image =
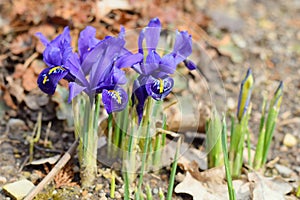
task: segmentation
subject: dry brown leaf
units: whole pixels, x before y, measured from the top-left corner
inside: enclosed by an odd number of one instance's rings
[[[19,79],[14,80],[11,76],[7,76],[9,77],[6,77],[6,79],[8,83],[8,90],[10,94],[14,96],[17,100],[18,103],[20,103],[24,100],[25,96],[23,87],[21,85],[21,80]]]
[[[252,194],[252,199],[255,200],[267,199],[278,200],[284,200],[285,198],[285,194],[291,192],[293,188],[290,184],[280,177],[268,178],[270,177],[265,177],[255,172],[250,172],[252,173],[248,173],[248,178],[251,183],[251,187],[250,187]]]
[[[19,54],[24,52],[30,49],[32,44],[32,37],[28,34],[23,34],[16,37],[11,44],[10,49],[13,54]]]
[[[114,1],[108,0],[97,1],[97,8],[96,17],[98,20],[102,18],[112,11],[112,10],[116,9],[120,9],[127,10],[132,8],[128,2],[127,0],[116,0]]]
[[[185,193],[189,194],[193,196],[193,199],[200,200],[209,199],[213,200],[214,199],[218,200],[213,195],[208,192],[207,191],[203,186],[202,183],[197,180],[188,172],[187,172],[186,176],[182,182],[175,187],[175,192],[178,193]]]
[[[196,165],[192,164],[190,169],[194,172],[188,171],[186,174],[186,176],[183,181],[175,187],[175,193],[186,193],[192,195],[195,200],[209,200],[213,199],[218,200],[225,200],[229,199],[228,192],[227,184],[225,180],[225,171],[224,167],[213,168],[200,173],[197,168],[195,169]],[[243,180],[233,180],[233,184],[236,194],[237,199],[250,199],[249,184]]]
[[[55,164],[59,159],[61,157],[60,155],[56,155],[51,157],[46,158],[42,158],[42,159],[35,160],[28,164],[35,165],[39,165],[47,163],[51,164]]]
[[[37,88],[37,78],[34,73],[34,71],[32,67],[28,67],[22,77],[22,85],[26,91],[30,91],[36,88]]]
[[[19,64],[16,64],[14,73],[13,74],[13,78],[16,79],[21,78],[22,77],[24,73],[26,68],[25,68],[23,64],[17,63]]]
[[[9,90],[5,90],[3,97],[4,102],[5,100],[6,105],[15,110],[17,109],[17,107],[12,98],[9,92],[7,91]]]

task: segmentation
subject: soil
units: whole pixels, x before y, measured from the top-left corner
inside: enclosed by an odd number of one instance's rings
[[[236,109],[236,100],[238,96],[241,81],[244,77],[248,67],[252,69],[255,81],[252,97],[252,111],[250,123],[251,143],[256,145],[258,137],[258,130],[263,94],[270,98],[281,80],[284,84],[284,94],[277,125],[268,158],[291,169],[296,176],[290,178],[299,181],[300,171],[300,143],[290,146],[284,145],[285,134],[291,134],[300,142],[300,89],[300,5],[299,1],[225,0],[218,0],[208,1],[204,0],[136,1],[126,1],[128,5],[117,3],[112,5],[106,1],[102,1],[100,10],[93,1],[79,1],[71,0],[63,3],[55,0],[42,0],[38,6],[34,0],[5,0],[0,3],[0,133],[0,187],[25,177],[37,185],[53,165],[47,164],[37,166],[27,165],[29,158],[29,145],[39,112],[43,112],[41,138],[35,145],[34,160],[60,154],[68,150],[74,140],[72,123],[68,120],[69,116],[65,112],[61,98],[66,87],[52,97],[45,95],[37,88],[36,81],[38,74],[45,66],[42,61],[42,46],[34,36],[36,32],[40,31],[52,38],[62,31],[63,27],[68,25],[72,28],[71,34],[75,35],[88,24],[97,28],[97,37],[102,38],[106,35],[117,34],[121,24],[128,30],[144,27],[151,17],[159,17],[164,27],[171,29],[177,27],[181,30],[186,30],[192,35],[195,45],[202,48],[200,54],[194,53],[192,57],[208,84],[208,88],[216,99],[208,97],[207,94],[198,94],[198,98],[203,101],[204,106],[223,101],[216,106],[221,112],[234,113]],[[99,163],[99,176],[94,188],[87,190],[83,190],[79,187],[78,166],[75,155],[72,159],[69,175],[72,184],[55,189],[60,180],[54,183],[47,189],[50,194],[55,190],[71,197],[56,197],[60,199],[72,199],[77,195],[78,199],[103,199],[108,198],[110,183],[104,172],[110,173],[110,169]],[[157,196],[159,187],[166,194],[170,172],[170,166],[166,166],[157,174],[148,173],[145,178],[150,184],[153,191]],[[116,192],[123,195],[122,178],[118,178]],[[173,194],[174,199],[193,199],[190,195]],[[0,199],[10,199],[7,195],[0,191]],[[199,125],[198,132],[204,133],[204,127]],[[191,84],[187,90],[192,90],[196,88]],[[193,148],[199,148],[195,141]],[[276,173],[272,168],[270,174]],[[61,86],[67,86],[62,81]]]

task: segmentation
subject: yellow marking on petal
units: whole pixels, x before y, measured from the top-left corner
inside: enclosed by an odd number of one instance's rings
[[[54,68],[50,69],[48,73],[49,75],[56,71],[58,69],[62,70],[62,71],[65,69],[60,66],[56,66],[58,67],[52,67]]]
[[[48,76],[44,76],[43,83],[43,84],[47,84],[46,83],[48,80]]]
[[[116,97],[115,98],[118,104],[121,104],[122,102],[122,100],[120,99],[122,99],[119,93],[120,92],[118,92],[114,90],[110,90],[108,91],[112,93],[112,97]]]
[[[161,79],[159,79],[160,84],[159,91],[160,94],[163,93],[164,87],[164,81]]]

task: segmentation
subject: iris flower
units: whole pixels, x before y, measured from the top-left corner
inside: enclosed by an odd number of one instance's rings
[[[183,61],[188,68],[188,69],[192,70],[196,68],[195,64],[186,58],[192,53],[192,44],[191,35],[189,35],[187,31],[176,32],[175,43],[172,52],[169,53],[161,57],[156,51],[157,46],[159,41],[161,29],[161,24],[158,18],[154,18],[149,22],[148,26],[141,31],[138,41],[139,53],[144,55],[145,59],[139,63],[133,66],[133,69],[141,75],[135,80],[133,90],[138,102],[136,106],[137,111],[140,122],[143,114],[144,104],[148,96],[150,96],[156,100],[163,100],[171,91],[173,87],[174,83],[173,79],[169,75],[174,73],[178,64]],[[146,44],[146,48],[143,47],[144,39]]]
[[[125,42],[124,37],[125,31],[122,27],[119,37],[113,37],[109,36],[101,40],[95,39],[96,31],[93,27],[87,26],[80,34],[78,41],[78,53],[73,52],[70,44],[71,40],[68,28],[65,28],[63,33],[50,42],[40,33],[37,34],[46,47],[46,48],[43,54],[45,63],[50,67],[42,71],[38,78],[38,84],[41,90],[48,94],[53,94],[59,81],[63,78],[67,79],[69,82],[69,102],[81,92],[85,92],[90,98],[92,103],[96,93],[102,93],[102,100],[107,112],[110,113],[120,111],[126,107],[128,100],[127,94],[120,85],[126,84],[125,72],[120,69],[130,66],[136,63],[142,58],[142,54],[133,54],[124,48]]]

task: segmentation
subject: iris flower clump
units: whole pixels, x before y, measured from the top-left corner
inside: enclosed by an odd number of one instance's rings
[[[98,127],[98,118],[100,105],[99,102],[101,98],[104,106],[108,114],[120,111],[126,107],[128,100],[128,95],[121,86],[125,84],[127,80],[125,74],[122,68],[131,66],[136,63],[141,59],[142,55],[138,54],[133,54],[124,48],[125,42],[124,37],[125,31],[123,27],[118,37],[107,36],[102,40],[95,38],[96,31],[93,27],[87,26],[80,34],[78,41],[78,52],[72,52],[70,32],[68,27],[65,28],[62,34],[58,35],[54,40],[48,41],[41,33],[37,33],[37,35],[46,47],[43,53],[43,58],[48,67],[41,72],[37,81],[39,88],[44,92],[51,95],[54,93],[58,83],[61,79],[66,79],[69,83],[69,101],[73,103],[75,135],[79,141],[78,150],[78,156],[81,169],[81,181],[83,186],[91,186],[96,176],[97,168],[96,161],[97,157]],[[100,98],[96,98],[101,94]]]
[[[158,45],[160,37],[161,29],[161,24],[158,18],[154,18],[149,22],[148,26],[143,29],[140,34],[138,39],[138,43],[139,53],[143,55],[144,59],[137,64],[133,65],[133,69],[139,74],[138,78],[135,80],[133,89],[134,93],[137,98],[138,102],[136,108],[138,114],[139,122],[141,121],[143,115],[144,105],[147,97],[151,97],[156,100],[162,100],[171,92],[174,85],[174,81],[169,75],[174,73],[178,64],[184,61],[189,70],[197,69],[196,68],[195,64],[186,59],[192,52],[192,42],[191,35],[189,35],[187,31],[176,32],[175,43],[172,52],[162,56],[158,54],[156,49]],[[145,39],[146,47],[144,47],[143,43]]]
[[[134,54],[125,48],[125,29],[121,28],[120,34],[116,37],[108,36],[101,40],[96,38],[96,32],[95,28],[88,26],[81,31],[77,42],[77,51],[74,51],[71,45],[71,39],[69,27],[64,28],[64,31],[54,39],[50,41],[39,32],[37,35],[46,48],[43,53],[43,59],[48,67],[41,72],[37,81],[39,88],[44,92],[50,95],[54,94],[57,86],[60,80],[64,79],[68,81],[69,91],[69,97],[68,101],[73,103],[74,122],[76,139],[79,139],[78,152],[78,157],[81,169],[81,182],[83,186],[91,186],[96,176],[97,169],[96,162],[97,157],[98,125],[98,119],[101,100],[105,109],[109,115],[108,120],[108,142],[114,141],[111,136],[119,138],[118,133],[125,136],[120,140],[115,139],[117,145],[128,143],[128,152],[137,150],[132,145],[143,143],[143,167],[146,161],[146,156],[148,152],[147,148],[157,150],[156,146],[151,148],[152,143],[149,142],[150,134],[150,122],[149,117],[151,108],[151,104],[146,103],[146,99],[151,99],[158,101],[162,101],[172,90],[174,85],[174,81],[171,75],[174,74],[178,65],[183,62],[189,70],[196,69],[196,65],[187,58],[192,52],[192,38],[187,31],[176,31],[175,41],[172,50],[164,55],[159,54],[158,45],[162,27],[158,18],[153,18],[149,23],[141,32],[138,39],[138,52]],[[126,74],[123,68],[132,68],[138,75],[133,84],[132,94],[127,94],[123,87],[127,82]],[[140,133],[147,138],[136,142],[132,142],[136,139],[126,133],[134,133],[134,130],[143,131],[140,127],[146,125],[146,133]],[[135,119],[138,118],[138,129],[132,127],[136,127],[127,119],[131,117]],[[136,109],[131,109],[134,107],[127,106],[128,102],[128,96],[131,96]],[[115,124],[118,119],[123,119],[121,129]],[[140,124],[144,114],[147,117],[144,124]],[[118,114],[112,114],[124,110],[124,111]],[[117,120],[112,120],[115,115]],[[160,142],[156,142],[158,147]]]
[[[123,110],[127,106],[128,98],[126,92],[119,86],[126,83],[126,79],[125,72],[120,69],[131,66],[139,61],[142,55],[136,54],[134,55],[124,48],[125,42],[124,38],[123,38],[125,30],[121,28],[121,32],[118,37],[114,37],[108,36],[102,40],[95,39],[96,31],[93,27],[87,26],[80,34],[78,42],[78,53],[72,52],[70,32],[68,27],[65,28],[62,34],[58,36],[53,40],[49,42],[41,33],[37,33],[37,35],[46,47],[43,53],[44,62],[49,66],[41,72],[38,78],[38,85],[42,91],[48,94],[54,94],[58,82],[63,78],[69,81],[69,103],[75,97],[82,92],[84,92],[89,96],[92,102],[96,94],[102,93],[102,101],[107,112],[110,113]]]

